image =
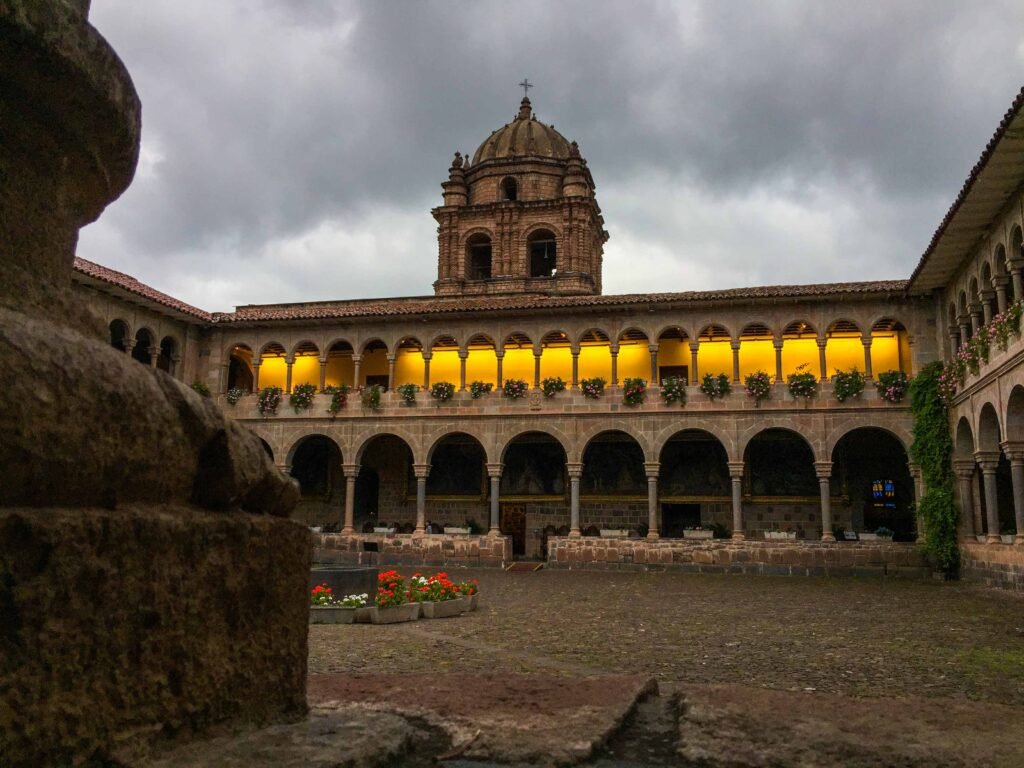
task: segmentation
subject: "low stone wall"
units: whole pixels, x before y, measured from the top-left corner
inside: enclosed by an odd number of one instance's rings
[[[429,565],[436,566],[457,565],[469,567],[501,567],[512,560],[512,539],[506,536],[447,534],[349,534],[314,534],[319,553],[315,554],[318,560],[361,565]]]
[[[841,543],[757,541],[661,539],[654,541],[643,539],[614,539],[558,537],[549,539],[548,567],[573,569],[672,570],[695,572],[789,575],[898,575],[925,577],[931,572],[915,544],[889,543]]]
[[[964,580],[980,582],[989,586],[1024,591],[1024,546],[1016,546],[1012,544],[985,544],[973,542],[963,542],[961,546],[962,561],[961,576]]]

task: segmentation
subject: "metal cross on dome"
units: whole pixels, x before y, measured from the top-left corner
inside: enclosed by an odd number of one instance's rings
[[[529,83],[528,78],[524,78],[524,81],[523,81],[517,85],[524,88],[524,97],[528,97],[528,89],[535,86]]]

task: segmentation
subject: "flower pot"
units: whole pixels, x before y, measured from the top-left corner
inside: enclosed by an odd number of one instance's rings
[[[371,623],[376,624],[387,624],[398,623],[417,620],[420,614],[420,604],[414,603],[406,603],[398,606],[380,607],[376,607],[376,612],[371,615]]]
[[[435,602],[425,602],[420,604],[424,618],[445,618],[459,615],[462,611],[461,600],[444,600]]]
[[[600,536],[603,538],[623,538],[628,537],[628,530],[624,529],[600,529]]]
[[[369,606],[365,606],[355,609],[354,623],[363,623],[363,624],[378,623],[372,619],[376,614],[378,609],[374,604]]]
[[[703,530],[684,530],[684,539],[712,539],[714,536],[714,531],[709,529]]]
[[[354,622],[356,612],[358,608],[353,608],[337,606],[310,606],[310,614],[309,623],[314,624],[350,624]]]

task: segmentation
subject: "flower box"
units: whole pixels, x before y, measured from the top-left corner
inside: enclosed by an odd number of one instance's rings
[[[457,616],[464,610],[461,604],[461,600],[457,599],[456,600],[428,601],[419,604],[423,618],[431,619],[438,618],[445,618]]]
[[[599,533],[602,538],[624,538],[628,537],[628,529],[600,529]]]
[[[469,604],[468,611],[476,611],[478,607],[479,597],[479,593],[475,593],[465,598],[469,600]]]
[[[712,539],[714,535],[714,531],[707,529],[703,529],[699,530],[684,530],[683,534],[685,539]]]
[[[353,608],[338,606],[310,606],[310,614],[309,623],[314,624],[350,624],[354,622],[356,612],[358,608]]]
[[[471,530],[467,527],[444,526],[444,534],[462,534],[460,535],[470,534]]]
[[[796,540],[796,532],[788,531],[765,531],[764,538],[768,540]]]
[[[377,623],[372,620],[377,611],[377,607],[374,605],[360,607],[355,609],[354,622],[364,624]]]
[[[416,603],[406,603],[398,606],[384,607],[374,606],[375,610],[371,615],[371,624],[385,624],[398,623],[418,620],[420,615],[420,604]]]
[[[374,527],[373,530],[374,533],[392,534],[395,533],[396,529],[392,527]]]

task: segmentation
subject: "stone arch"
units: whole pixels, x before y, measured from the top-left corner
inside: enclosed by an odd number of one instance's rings
[[[344,456],[341,445],[332,437],[322,432],[314,431],[297,436],[287,448],[285,453],[286,457],[286,463],[291,467],[296,452],[302,444],[312,438],[323,438],[331,442],[337,449],[339,455]]]
[[[573,344],[571,335],[563,330],[553,330],[542,335],[538,343],[541,356],[541,363],[540,376],[542,380],[552,378],[559,378],[568,384],[572,382],[572,360],[571,356]]]
[[[551,277],[558,271],[561,257],[559,244],[561,240],[557,231],[554,227],[538,224],[526,230],[524,236],[527,252],[527,264],[530,277]]]
[[[286,348],[280,342],[274,341],[268,341],[261,346],[259,352],[259,358],[262,362],[263,357],[267,355],[278,356],[284,357],[287,353]]]
[[[290,468],[290,475],[299,482],[301,496],[306,497],[317,497],[327,500],[336,495],[339,490],[343,491],[344,484],[341,466],[343,461],[342,449],[334,439],[321,433],[313,433],[299,437],[288,450],[287,464]],[[340,504],[336,505],[340,509]]]
[[[524,330],[515,330],[506,334],[500,346],[500,351],[504,352],[509,344],[514,344],[518,348],[528,348],[532,350],[534,346],[531,335]]]
[[[359,467],[353,502],[354,523],[357,529],[379,525],[394,527],[400,532],[412,533],[416,524],[416,507],[409,494],[415,494],[414,466],[423,462],[417,451],[420,445],[403,429],[386,428],[382,430],[365,429],[353,441],[354,449],[351,453]]]
[[[319,356],[320,352],[319,346],[316,343],[309,339],[304,339],[294,344],[289,354],[293,358],[299,354],[313,353]]]
[[[739,344],[739,381],[743,382],[746,376],[759,372],[767,373],[771,380],[775,378],[776,368],[775,342],[776,334],[769,323],[762,321],[754,321],[745,324],[740,331],[737,340]]]
[[[427,495],[469,495],[480,499],[484,494],[487,482],[487,451],[480,437],[469,430],[453,429],[443,433],[432,442],[426,453],[426,458],[431,467],[427,482]]]
[[[821,490],[815,464],[820,455],[801,433],[791,428],[766,428],[757,430],[744,445],[744,491],[750,502],[746,516],[748,529],[753,526],[768,528],[776,527],[795,531],[799,538],[817,539],[822,531]],[[751,519],[750,510],[758,508],[758,519],[756,525]]]
[[[161,340],[159,344],[160,351],[157,361],[157,368],[164,371],[170,375],[177,377],[176,365],[180,358],[181,348],[181,344],[176,335],[172,334],[167,334]]]
[[[254,383],[253,362],[253,352],[249,345],[242,343],[231,344],[226,354],[228,368],[225,386],[225,392],[229,389],[235,388],[248,392],[252,392]]]
[[[914,541],[917,535],[913,507],[915,496],[914,483],[908,467],[909,458],[906,441],[889,428],[872,425],[861,425],[845,430],[832,447],[831,452],[833,489],[846,501],[833,506],[833,518],[837,527],[872,533],[881,527],[894,531],[894,539],[902,541]]]
[[[897,441],[908,456],[913,441],[913,437],[909,429],[898,423],[882,425],[877,423],[870,414],[862,417],[853,417],[843,420],[842,424],[829,431],[825,440],[824,451],[827,456],[831,456],[834,452],[836,447],[845,436],[857,430],[874,429],[885,433]]]
[[[573,447],[572,441],[560,430],[545,424],[537,424],[528,429],[523,429],[496,445],[496,449],[492,455],[500,456],[500,461],[504,462],[509,447],[519,438],[532,433],[543,433],[554,439],[562,448],[567,458],[571,454]]]
[[[649,460],[645,447],[633,432],[622,429],[622,425],[606,425],[603,429],[595,430],[585,441],[581,438],[578,444],[581,448],[578,459],[583,465],[580,487],[581,495],[633,496],[646,496],[647,484],[645,462]],[[581,510],[581,521],[587,517]],[[610,525],[604,527],[620,527]]]
[[[731,498],[731,484],[728,450],[725,443],[716,435],[704,428],[674,426],[666,429],[657,454],[659,465],[658,489],[661,517],[660,534],[669,538],[682,538],[686,528],[707,525],[713,521],[725,527],[732,522],[728,517],[721,519]]]
[[[651,372],[649,347],[651,343],[649,332],[645,329],[638,325],[631,325],[620,330],[616,337],[616,344],[618,348],[617,367],[618,381],[622,382],[630,378],[638,378],[646,381],[650,378]]]
[[[356,464],[361,464],[367,448],[375,439],[386,436],[394,437],[401,441],[409,448],[413,463],[424,463],[420,443],[413,435],[403,429],[389,426],[383,429],[367,429],[355,436],[351,443],[354,447],[351,454]]]
[[[1012,227],[1010,238],[1010,254],[1009,258],[1017,259],[1024,256],[1024,252],[1021,247],[1024,247],[1024,232],[1019,224]]]
[[[810,370],[823,379],[832,377],[837,371],[856,369],[863,373],[865,368],[865,358],[863,342],[864,328],[861,322],[846,317],[842,317],[832,321],[827,327],[825,333],[825,371],[818,371],[812,366]]]
[[[424,436],[423,443],[426,447],[425,457],[427,463],[432,463],[432,459],[435,449],[447,438],[457,435],[461,435],[472,438],[479,444],[484,453],[485,461],[492,461],[489,448],[493,447],[482,432],[473,426],[464,424],[457,427],[444,426],[430,435]]]
[[[689,346],[690,338],[688,331],[680,325],[667,325],[660,329],[655,339],[658,345],[657,358],[657,383],[661,386],[667,379],[675,378],[686,384],[690,383],[691,374],[692,354]]]
[[[731,435],[727,434],[718,424],[708,420],[698,426],[682,426],[676,423],[661,429],[651,440],[651,455],[659,458],[665,446],[676,434],[690,431],[705,432],[722,445],[729,461],[738,461],[742,454],[737,452],[735,448],[735,442]]]
[[[784,416],[773,417],[766,415],[741,432],[738,438],[736,446],[736,455],[744,457],[751,441],[761,433],[770,430],[779,430],[793,433],[801,438],[810,448],[815,460],[828,460],[828,454],[825,450],[824,441],[821,437],[813,438],[803,434],[793,420]]]
[[[568,488],[566,465],[568,453],[564,436],[559,434],[557,430],[542,427],[522,430],[506,441],[500,451],[503,468],[500,490],[501,496],[549,496],[566,497]]]
[[[132,350],[132,357],[137,361],[146,365],[150,365],[151,359],[150,349],[157,347],[157,335],[149,326],[142,326],[135,332],[135,344]]]
[[[1010,442],[1024,442],[1024,386],[1016,384],[1011,391],[1007,401],[1005,424],[1005,439]]]
[[[659,328],[654,338],[660,342],[663,337],[668,338],[681,338],[688,341],[692,336],[690,329],[683,325],[675,323],[669,323]],[[667,337],[666,334],[672,334]]]
[[[126,351],[127,348],[126,341],[132,337],[129,322],[119,318],[115,318],[108,325],[111,346],[121,351]]]
[[[959,420],[955,431],[954,454],[955,458],[960,459],[969,459],[973,461],[973,455],[976,450],[975,440],[972,427],[969,420],[966,416],[962,416]]]
[[[611,336],[602,328],[598,326],[589,326],[576,336],[575,343],[578,346],[585,342],[604,341],[610,343]]]
[[[377,344],[383,346],[385,352],[390,351],[390,347],[382,338],[375,336],[362,341],[361,341],[358,348],[360,356],[361,355],[365,354],[368,346],[372,344]]]
[[[893,370],[911,374],[912,358],[910,351],[910,336],[905,325],[890,314],[875,319],[870,326],[871,344],[872,372],[875,378],[880,373]]]
[[[977,277],[971,276],[969,283],[969,295],[972,303],[976,301],[980,303],[981,299],[979,285]]]
[[[588,447],[593,441],[605,433],[612,432],[618,432],[631,438],[640,448],[645,462],[656,461],[658,456],[651,450],[650,441],[644,431],[636,425],[625,420],[610,422],[604,422],[591,426],[577,436],[573,449],[568,453],[569,461],[574,462],[582,461]]]
[[[977,437],[978,449],[982,451],[998,451],[1002,433],[997,410],[991,402],[985,402],[979,411]]]
[[[513,331],[504,337],[499,352],[502,356],[503,369],[502,374],[503,381],[518,379],[526,381],[529,386],[533,387],[535,375],[534,343],[529,335],[521,331]]]

